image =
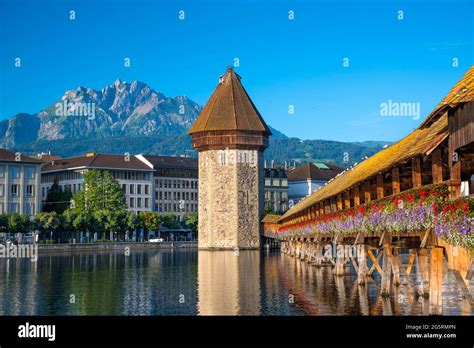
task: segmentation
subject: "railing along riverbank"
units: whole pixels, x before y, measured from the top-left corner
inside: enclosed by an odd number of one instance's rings
[[[155,243],[145,242],[114,242],[98,243],[58,244],[38,244],[38,253],[56,253],[102,251],[124,251],[126,247],[129,250],[163,249],[182,248],[197,248],[197,241],[170,241],[168,242]]]

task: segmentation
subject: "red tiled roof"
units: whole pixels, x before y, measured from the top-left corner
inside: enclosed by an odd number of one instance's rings
[[[16,153],[2,148],[0,148],[0,161],[12,161],[16,162]],[[38,164],[42,162],[41,160],[27,156],[21,154],[20,158],[20,162],[38,163]]]
[[[43,172],[62,170],[81,167],[94,168],[101,169],[105,168],[116,169],[143,170],[151,171],[152,169],[134,156],[130,156],[127,158],[123,155],[101,154],[93,154],[91,155],[87,155],[76,157],[62,159],[49,162],[42,167]]]
[[[321,169],[317,167],[312,163],[306,163],[294,169],[287,173],[288,181],[298,181],[310,179],[313,180],[328,181],[333,178],[338,174],[343,171],[343,169],[333,164],[325,164],[330,169]]]

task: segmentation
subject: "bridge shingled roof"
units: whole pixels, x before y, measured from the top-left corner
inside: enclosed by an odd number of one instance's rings
[[[448,136],[448,130],[447,109],[452,108],[461,103],[470,102],[474,101],[474,65],[467,72],[451,90],[442,101],[426,118],[416,130],[401,140],[382,150],[350,169],[346,170],[337,176],[320,189],[299,202],[280,217],[279,222],[281,222],[311,206],[326,199],[336,195],[377,174],[386,171],[407,160],[416,156],[428,154]]]

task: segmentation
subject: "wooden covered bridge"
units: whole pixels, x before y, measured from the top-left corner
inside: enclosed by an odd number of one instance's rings
[[[333,266],[335,276],[344,274],[344,267],[351,263],[358,274],[358,284],[365,284],[367,278],[376,272],[380,273],[382,297],[389,297],[394,286],[406,285],[408,298],[429,297],[430,314],[442,314],[443,263],[446,258],[449,271],[453,273],[466,300],[473,305],[468,285],[473,273],[474,229],[473,225],[474,189],[474,67],[471,67],[437,107],[430,113],[416,130],[396,143],[346,170],[321,188],[295,205],[283,215],[267,215],[263,220],[265,238],[280,242],[282,252],[320,267],[324,263]],[[410,275],[416,260],[418,264],[418,271],[422,281],[419,286]],[[405,265],[400,257],[402,253],[410,254]]]

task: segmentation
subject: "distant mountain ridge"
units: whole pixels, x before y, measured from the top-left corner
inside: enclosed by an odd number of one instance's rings
[[[65,92],[61,99],[36,114],[19,113],[8,120],[0,121],[0,147],[31,154],[50,151],[65,157],[81,155],[88,152],[119,153],[144,153],[151,154],[196,156],[187,132],[203,108],[186,96],[166,97],[163,93],[157,92],[144,83],[139,81],[129,83],[117,80],[112,84],[99,91],[85,87],[79,87]],[[375,153],[390,142],[374,141],[350,143],[322,140],[301,140],[297,138],[290,138],[277,130],[270,127],[273,134],[270,138],[270,146],[265,152],[265,158],[279,163],[296,161],[298,163],[320,160],[337,164],[345,167]]]
[[[37,114],[18,114],[9,120],[0,121],[0,146],[7,148],[29,143],[34,141],[49,140],[96,138],[116,136],[143,136],[174,134],[180,134],[186,131],[192,124],[201,110],[201,106],[184,96],[169,98],[163,94],[155,91],[144,83],[137,81],[128,83],[117,80],[113,84],[97,91],[90,88],[82,87],[65,92],[62,98]],[[93,105],[94,115],[77,113],[87,107]],[[70,115],[66,114],[63,105],[67,105]]]

